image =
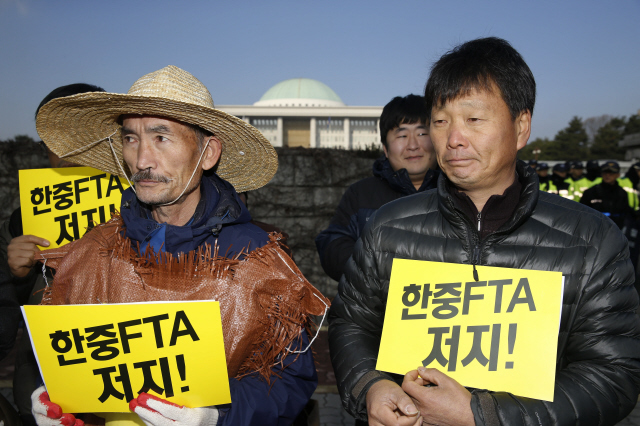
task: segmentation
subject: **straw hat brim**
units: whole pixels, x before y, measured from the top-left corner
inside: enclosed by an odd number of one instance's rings
[[[100,92],[90,92],[52,100],[41,108],[36,119],[37,132],[49,149],[62,158],[75,163],[96,168],[106,172],[124,177],[121,169],[117,163],[108,140],[110,135],[115,154],[126,173],[130,173],[122,158],[122,143],[118,118],[124,114],[156,115],[169,118],[200,127],[213,133],[222,143],[222,155],[216,170],[218,175],[232,184],[239,193],[260,188],[270,181],[277,171],[277,153],[270,143],[257,129],[240,119],[217,109],[164,98]]]

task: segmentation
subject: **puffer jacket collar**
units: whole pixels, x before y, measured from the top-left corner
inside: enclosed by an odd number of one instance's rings
[[[518,160],[516,164],[516,170],[517,176],[522,186],[520,200],[511,218],[496,232],[488,237],[493,235],[509,233],[515,229],[529,217],[533,212],[537,203],[539,194],[539,184],[538,175],[522,161]],[[452,195],[448,192],[447,185],[448,178],[441,172],[437,185],[438,200],[440,210],[447,221],[458,231],[461,236],[468,236],[470,231],[474,231],[477,236],[477,231],[474,223],[459,209],[455,205]]]
[[[417,191],[411,181],[407,170],[403,168],[397,171],[394,171],[388,159],[384,154],[376,160],[373,165],[373,175],[387,182],[391,188],[404,196],[413,194],[434,188],[439,173],[431,169],[428,170],[420,188]]]

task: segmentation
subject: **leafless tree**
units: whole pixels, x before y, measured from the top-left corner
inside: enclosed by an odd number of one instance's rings
[[[591,117],[584,120],[583,125],[587,134],[588,138],[588,144],[590,145],[593,143],[595,136],[600,128],[608,123],[613,117],[609,115],[605,114],[600,116],[595,117]]]

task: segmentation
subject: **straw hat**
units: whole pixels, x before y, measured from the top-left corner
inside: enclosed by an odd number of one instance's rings
[[[122,158],[122,143],[118,118],[124,114],[158,115],[195,125],[213,133],[222,143],[222,155],[216,170],[217,174],[231,183],[238,192],[257,189],[269,182],[277,170],[277,154],[271,144],[257,129],[238,118],[216,109],[211,96],[206,87],[190,73],[174,66],[168,66],[162,69],[146,75],[136,81],[127,94],[100,92],[86,93],[55,99],[44,105],[37,114],[36,125],[38,133],[49,149],[62,158],[75,163],[96,168],[115,175],[124,176],[118,160],[126,172],[130,173]]]

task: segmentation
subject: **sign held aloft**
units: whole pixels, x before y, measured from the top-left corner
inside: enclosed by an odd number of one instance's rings
[[[541,271],[481,266],[475,266],[480,280],[475,282],[472,265],[400,259],[394,259],[391,273],[385,318],[376,369],[403,375],[419,366],[439,369],[465,386],[513,393],[520,396],[552,401],[554,393],[557,347],[563,291],[563,278],[560,272]]]
[[[231,402],[223,340],[219,303],[213,301],[83,305],[29,305],[22,308],[43,378],[51,399],[62,407],[64,412],[78,413],[89,412],[129,412],[128,402],[142,392],[148,392],[175,403],[193,408]]]
[[[83,236],[85,232],[96,224],[103,223],[111,218],[111,212],[119,210],[122,193],[129,187],[127,180],[90,167],[69,167],[65,168],[19,170],[20,198],[24,235],[35,235],[51,242],[49,248],[56,248],[78,239]]]

